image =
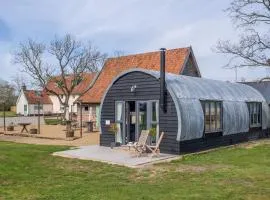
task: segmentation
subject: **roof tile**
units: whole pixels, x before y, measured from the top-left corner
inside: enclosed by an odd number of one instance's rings
[[[155,51],[157,52],[152,52],[132,55],[124,56],[113,58],[109,58],[104,65],[104,66],[94,84],[84,95],[79,98],[84,103],[100,103],[104,93],[114,78],[122,72],[132,68],[142,68],[150,70],[154,70],[159,71],[160,69],[160,51]],[[166,52],[166,72],[177,74],[179,74],[182,72],[185,62],[190,51],[190,47],[185,48],[180,48],[168,50]]]

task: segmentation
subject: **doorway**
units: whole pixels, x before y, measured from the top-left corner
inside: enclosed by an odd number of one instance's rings
[[[125,143],[138,141],[141,131],[144,130],[154,129],[156,133],[156,135],[152,138],[151,142],[155,143],[158,138],[159,134],[159,115],[158,108],[159,108],[157,100],[150,100],[148,101],[126,101],[125,104],[125,125],[126,125],[124,130],[125,142],[127,142]]]
[[[126,104],[126,141],[129,142],[135,142],[136,140],[136,124],[137,120],[136,113],[136,102],[134,101],[127,101]]]

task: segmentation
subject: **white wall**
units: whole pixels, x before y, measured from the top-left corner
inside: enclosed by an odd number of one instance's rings
[[[53,109],[53,105],[51,104],[44,104],[43,107],[44,108],[40,110],[40,114],[48,114],[52,113]],[[29,108],[28,114],[31,115],[36,115],[38,114],[38,110],[35,110],[35,104],[31,104],[30,103]]]
[[[63,110],[61,110],[61,106],[59,101],[57,97],[58,96],[53,95],[49,95],[50,98],[53,104],[53,113],[63,113]],[[69,112],[71,112],[71,107],[72,105],[73,107],[72,112],[73,110],[73,112],[77,112],[77,104],[76,104],[73,106],[73,104],[79,97],[79,95],[71,95],[69,99],[69,103],[68,101],[69,107]],[[64,95],[62,99],[64,102],[65,98]]]
[[[28,102],[25,96],[23,91],[21,90],[20,94],[17,100],[16,107],[16,113],[20,115],[26,115],[24,114],[28,115],[28,109],[29,111],[28,106]],[[24,105],[27,105],[27,111],[25,114],[24,109]]]

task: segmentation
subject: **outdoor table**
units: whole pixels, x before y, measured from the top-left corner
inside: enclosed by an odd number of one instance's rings
[[[31,123],[20,123],[17,125],[19,125],[23,127],[21,131],[22,134],[24,130],[28,133],[27,126],[31,125]]]

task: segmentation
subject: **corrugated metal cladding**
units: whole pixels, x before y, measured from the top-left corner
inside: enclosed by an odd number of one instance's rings
[[[265,129],[269,127],[269,107],[261,93],[255,89],[247,85],[236,83],[232,83],[207,79],[166,73],[166,86],[172,97],[177,111],[178,119],[178,131],[176,139],[178,141],[189,140],[203,137],[204,127],[204,115],[200,100],[207,100],[222,101],[223,109],[223,135],[225,135],[248,132],[249,128],[249,111],[246,102],[262,102],[262,128]],[[138,71],[146,73],[158,78],[160,76],[159,72],[155,71],[142,70],[137,68],[137,69],[127,71],[118,77],[122,76],[127,73]]]

